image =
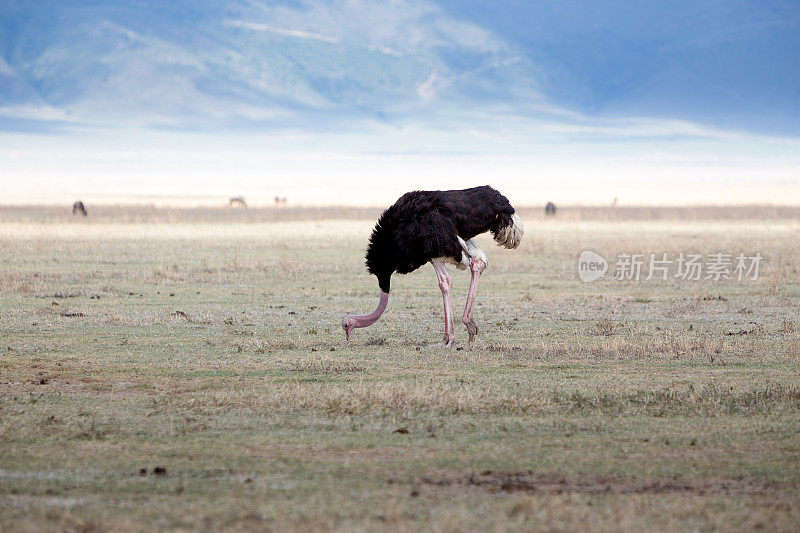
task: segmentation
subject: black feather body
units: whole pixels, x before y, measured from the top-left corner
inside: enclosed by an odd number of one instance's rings
[[[462,248],[457,237],[461,237],[465,241],[490,230],[496,238],[501,230],[511,224],[515,210],[501,193],[487,185],[463,190],[437,191],[414,191],[406,193],[380,216],[370,237],[366,255],[366,265],[369,272],[377,276],[380,288],[388,294],[390,287],[390,277],[395,272],[402,274],[411,272],[435,258],[447,257],[460,262],[462,255]]]

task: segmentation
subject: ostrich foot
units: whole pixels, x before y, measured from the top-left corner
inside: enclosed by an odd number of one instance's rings
[[[449,338],[445,337],[443,340],[437,343],[431,344],[427,346],[429,347],[443,347],[448,348],[452,347],[453,338]]]
[[[478,329],[477,324],[470,317],[465,323],[468,332],[469,338],[468,343],[472,343],[478,333]]]

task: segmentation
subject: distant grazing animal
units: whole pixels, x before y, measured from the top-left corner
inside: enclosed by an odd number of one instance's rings
[[[241,197],[234,197],[230,198],[228,205],[230,207],[238,207],[246,209],[247,205],[244,198],[240,196]]]
[[[545,207],[545,214],[548,216],[554,216],[556,213],[556,207],[554,203],[552,202],[548,202]]]
[[[479,330],[472,317],[479,277],[487,266],[488,258],[485,252],[478,248],[473,238],[478,235],[490,231],[498,245],[513,249],[519,246],[524,229],[521,220],[507,199],[489,185],[470,189],[445,191],[414,191],[405,194],[380,216],[370,238],[366,255],[367,271],[377,277],[380,290],[379,305],[372,314],[360,316],[349,316],[343,319],[342,326],[349,342],[351,330],[368,326],[377,321],[386,309],[390,290],[390,278],[393,273],[406,274],[429,262],[433,265],[443,297],[445,323],[443,340],[438,346],[450,347],[455,336],[451,308],[451,294],[452,282],[444,263],[450,263],[462,270],[471,269],[471,279],[462,320],[469,334],[469,342],[473,341]]]
[[[284,197],[275,196],[274,198],[274,202],[276,206],[286,205],[287,203],[287,199],[288,198]]]
[[[75,215],[79,214],[85,217],[88,214],[86,209],[82,201],[75,201],[72,207],[72,214]]]

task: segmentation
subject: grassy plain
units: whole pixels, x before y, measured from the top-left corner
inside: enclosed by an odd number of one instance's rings
[[[344,314],[371,311],[377,302],[377,284],[363,269],[363,248],[378,210],[336,208],[223,210],[90,207],[89,218],[79,219],[53,207],[0,208],[0,530],[416,530],[796,530],[800,521],[800,209],[763,207],[662,209],[562,209],[556,219],[545,219],[539,210],[522,210],[527,232],[518,251],[498,250],[488,238],[478,239],[491,258],[478,292],[479,339],[471,347],[459,322],[453,350],[424,346],[441,338],[441,296],[431,267],[394,279],[388,313],[373,328],[355,331],[348,346],[339,325]],[[576,273],[576,256],[586,248],[612,259],[617,253],[761,253],[764,257],[757,281],[700,281],[580,282]],[[468,284],[468,274],[453,271],[455,315],[459,317]]]

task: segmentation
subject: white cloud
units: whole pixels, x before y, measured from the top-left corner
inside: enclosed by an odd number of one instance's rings
[[[430,76],[421,84],[417,87],[417,94],[424,100],[429,100],[435,97],[439,92],[447,87],[453,81],[453,77],[442,77],[436,72],[432,72]]]
[[[297,30],[280,28],[265,24],[236,20],[225,22],[229,25],[248,29],[256,31],[261,31],[291,37],[321,41],[335,44],[341,42],[338,38],[320,34]]]
[[[390,55],[426,52],[443,47],[456,47],[480,53],[500,53],[507,47],[502,40],[477,25],[454,19],[429,0],[396,0],[389,2],[381,0],[336,0],[330,1],[310,0],[305,2],[298,8],[258,2],[250,3],[256,9],[248,13],[248,19],[257,20],[248,24],[264,25],[263,31],[289,31],[332,39],[384,51]],[[302,28],[302,30],[283,30],[283,28]]]
[[[20,119],[24,119],[48,121],[57,121],[68,122],[74,120],[66,111],[46,105],[25,104],[25,105],[0,107],[0,117]]]

